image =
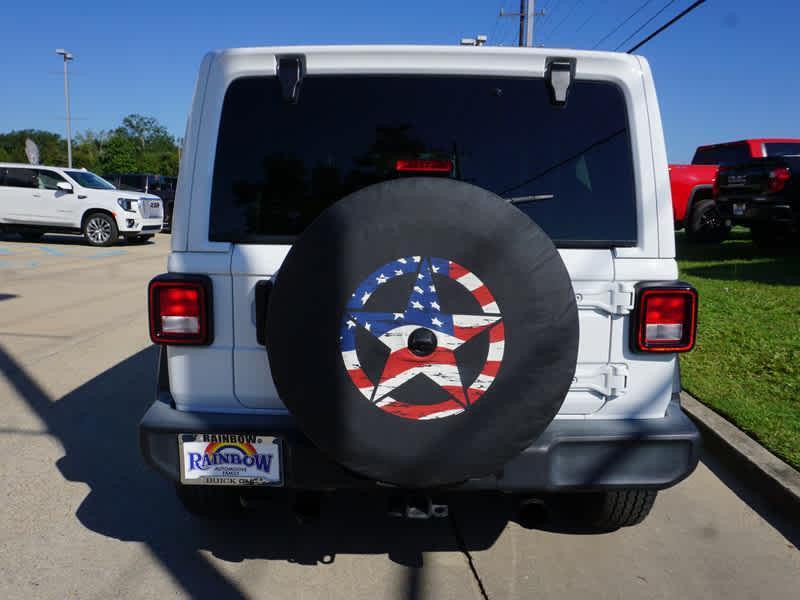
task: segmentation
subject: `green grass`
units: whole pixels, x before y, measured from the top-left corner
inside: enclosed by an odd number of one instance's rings
[[[797,248],[763,249],[752,244],[747,229],[736,229],[730,239],[721,245],[691,244],[682,233],[677,234],[677,254],[681,278],[692,283],[698,289],[700,300],[697,344],[693,351],[682,356],[681,363],[683,388],[730,420],[788,463],[800,470],[800,252]]]

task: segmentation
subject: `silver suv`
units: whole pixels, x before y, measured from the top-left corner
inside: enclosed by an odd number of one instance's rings
[[[381,46],[377,47],[278,47],[228,50],[207,55],[202,63],[189,118],[174,214],[168,273],[154,278],[149,287],[150,335],[162,347],[158,396],[139,426],[142,452],[148,462],[173,481],[188,510],[216,517],[238,509],[241,497],[350,488],[388,489],[410,500],[400,512],[410,516],[441,516],[447,509],[430,500],[437,491],[500,490],[522,500],[547,497],[601,528],[638,524],[648,513],[658,492],[690,475],[698,460],[699,433],[681,410],[678,353],[693,348],[698,294],[677,278],[667,160],[653,78],[644,58],[620,54],[540,49]]]

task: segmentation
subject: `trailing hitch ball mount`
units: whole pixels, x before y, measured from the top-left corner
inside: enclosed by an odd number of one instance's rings
[[[389,499],[388,514],[393,517],[420,520],[425,520],[433,518],[447,518],[449,515],[449,506],[446,504],[435,503],[429,496],[422,495],[391,496]]]

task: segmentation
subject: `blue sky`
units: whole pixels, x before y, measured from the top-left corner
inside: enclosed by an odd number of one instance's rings
[[[4,2],[0,43],[0,131],[30,127],[63,132],[63,99],[62,64],[54,49],[62,46],[75,54],[71,76],[74,130],[105,129],[116,126],[127,113],[136,112],[157,117],[174,135],[182,135],[196,70],[203,54],[210,49],[240,46],[304,43],[384,43],[451,44],[480,32],[490,36],[489,44],[515,45],[517,24],[513,18],[497,18],[498,9],[518,10],[517,0],[408,0],[392,3],[348,0],[292,2],[265,0],[125,2],[94,1],[52,2],[45,0],[34,4]],[[777,136],[800,137],[800,79],[795,75],[800,51],[800,1],[780,1],[711,0],[640,50],[650,61],[656,79],[671,162],[689,161],[696,145],[748,137]],[[537,42],[554,47],[591,48],[646,0],[540,0],[537,4],[549,13],[537,21]],[[601,45],[600,49],[613,49],[670,0],[652,0],[640,13]],[[692,0],[675,0],[663,13],[625,45],[625,49],[690,4]]]

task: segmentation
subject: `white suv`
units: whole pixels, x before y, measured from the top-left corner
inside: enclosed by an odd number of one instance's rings
[[[202,63],[186,132],[168,270],[149,286],[150,335],[162,347],[157,398],[140,423],[140,443],[145,459],[174,482],[188,510],[218,517],[236,509],[247,495],[349,488],[390,489],[410,499],[402,512],[410,516],[441,516],[447,511],[430,500],[439,491],[500,490],[522,500],[546,498],[605,529],[638,523],[648,514],[657,492],[690,475],[698,460],[699,433],[681,410],[678,353],[693,348],[698,294],[677,278],[668,168],[652,72],[643,58],[611,53],[484,47],[306,47],[241,48],[209,54]]]
[[[7,163],[0,163],[0,228],[6,231],[20,233],[25,240],[36,241],[45,233],[82,233],[89,244],[96,246],[107,246],[113,244],[122,236],[129,240],[148,240],[161,230],[163,217],[162,200],[156,196],[117,190],[113,185],[91,172],[80,169],[67,169],[58,167]]]

